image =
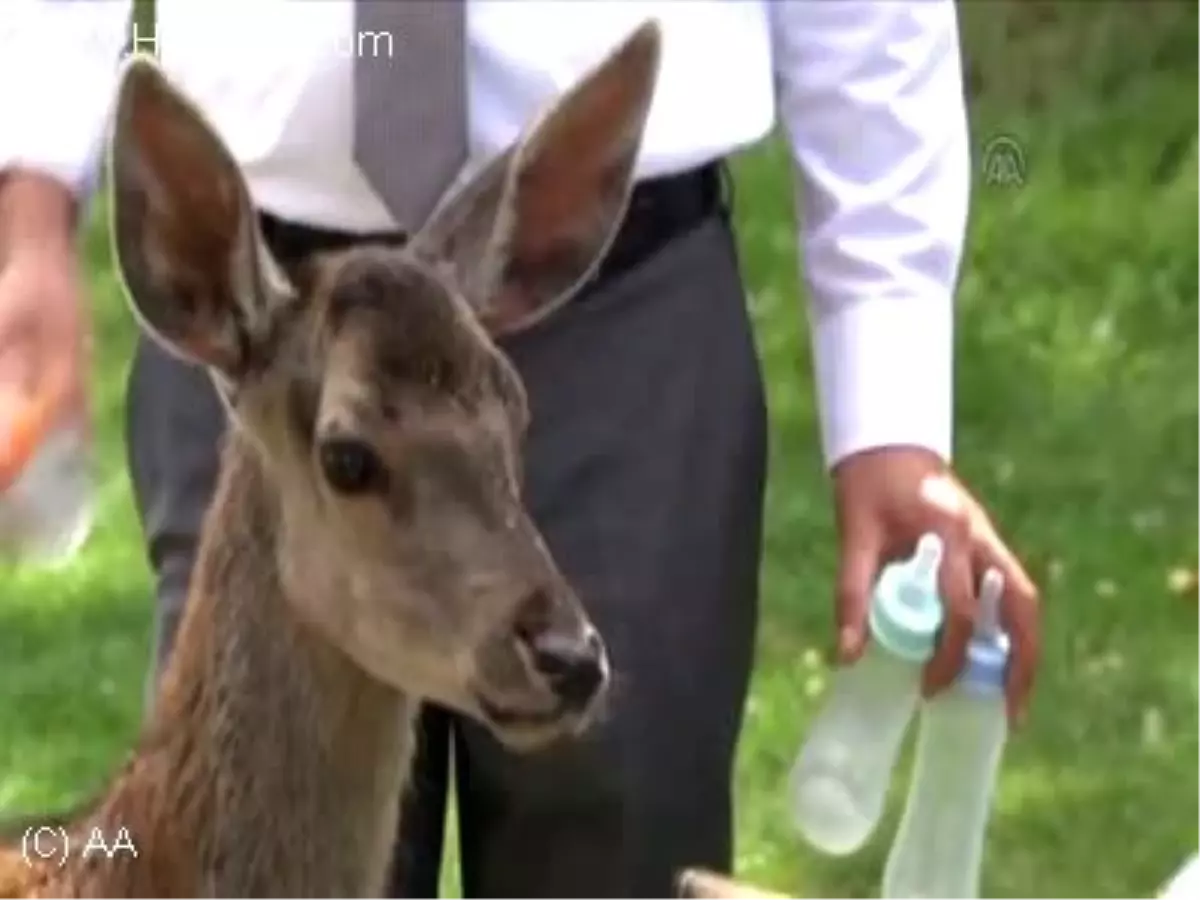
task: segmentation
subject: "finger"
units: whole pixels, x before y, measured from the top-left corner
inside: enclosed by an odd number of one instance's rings
[[[36,368],[36,361],[35,357],[36,343],[28,328],[18,327],[0,334],[0,388],[15,392],[26,390],[31,380],[31,374]]]
[[[50,419],[54,421],[69,411],[75,411],[71,408],[79,399],[77,395],[80,386],[79,369],[80,361],[74,347],[65,347],[52,352],[44,352],[41,361],[42,367],[35,390],[38,398],[44,405]]]
[[[1000,614],[1001,625],[1008,634],[1011,642],[1010,657],[1006,679],[1006,697],[1009,719],[1018,726],[1025,719],[1041,656],[1040,601],[1038,589],[1019,561],[993,531],[980,543],[979,558],[984,565],[995,565],[1005,578],[1005,590],[1001,599]]]
[[[967,646],[973,631],[977,609],[970,543],[965,534],[965,529],[956,525],[939,530],[945,547],[939,578],[939,586],[944,605],[944,618],[935,653],[924,669],[923,688],[926,697],[937,693],[952,683],[958,675],[966,656]]]
[[[870,595],[880,566],[883,546],[882,534],[876,527],[864,524],[858,527],[847,529],[843,535],[836,592],[837,652],[839,662],[845,664],[857,661],[865,648],[867,636],[867,614]]]

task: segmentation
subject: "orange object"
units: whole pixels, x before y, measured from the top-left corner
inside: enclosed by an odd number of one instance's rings
[[[50,394],[43,394],[41,398],[35,399],[30,398],[12,406],[9,411],[0,416],[0,492],[7,490],[16,480],[36,451],[48,428],[52,414],[53,403]]]

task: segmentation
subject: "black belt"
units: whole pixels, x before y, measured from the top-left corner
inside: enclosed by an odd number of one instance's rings
[[[711,215],[726,208],[726,173],[722,163],[714,162],[679,174],[643,181],[635,186],[622,224],[594,280],[606,280],[637,265],[673,239],[689,230]],[[406,235],[394,232],[362,234],[316,228],[282,220],[267,213],[260,213],[260,221],[267,244],[281,262],[292,263],[312,253],[340,249],[366,242],[403,243]]]

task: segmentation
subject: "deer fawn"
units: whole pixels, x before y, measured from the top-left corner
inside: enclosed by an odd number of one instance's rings
[[[568,298],[602,258],[624,213],[660,61],[660,30],[645,23],[525,132],[518,142],[445,200],[405,247],[366,246],[313,258],[286,271],[266,251],[239,168],[207,121],[146,56],[131,56],[121,72],[109,155],[114,248],[132,307],[142,327],[171,351],[209,369],[232,418],[217,491],[206,519],[186,614],[153,713],[135,751],[102,800],[74,822],[76,832],[126,833],[137,852],[26,860],[16,846],[0,850],[0,896],[363,896],[381,893],[388,874],[416,702],[426,697],[478,718],[512,749],[529,750],[586,728],[608,682],[604,644],[549,554],[519,499],[520,441],[528,416],[522,383],[491,339],[534,323]]]

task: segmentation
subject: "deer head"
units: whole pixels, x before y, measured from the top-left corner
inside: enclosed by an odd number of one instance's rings
[[[520,446],[528,415],[523,385],[492,339],[527,327],[566,301],[602,258],[624,213],[658,70],[660,39],[656,24],[643,25],[530,127],[516,144],[443,201],[423,229],[403,247],[367,246],[318,257],[285,272],[265,247],[240,168],[204,117],[147,56],[133,56],[124,64],[109,156],[115,253],[133,312],[144,330],[171,353],[209,369],[242,441],[256,457],[278,515],[278,533],[269,535],[283,590],[296,613],[376,679],[409,694],[435,699],[480,719],[511,745],[528,744],[583,727],[608,681],[604,644],[552,559],[521,503]]]

